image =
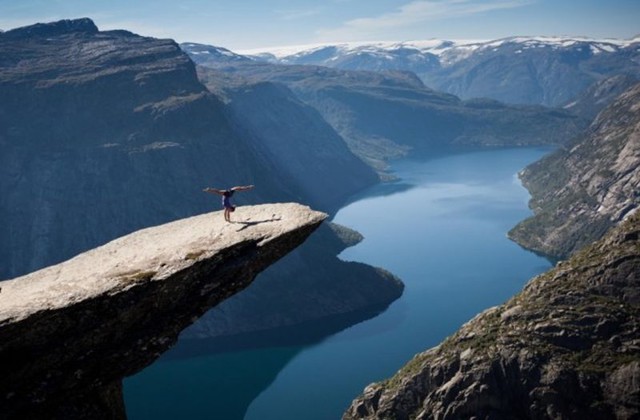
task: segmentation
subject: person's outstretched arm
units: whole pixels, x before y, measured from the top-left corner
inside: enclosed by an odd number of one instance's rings
[[[248,190],[254,188],[254,185],[249,185],[247,186],[236,186],[231,188],[231,190],[235,191],[239,191]]]
[[[205,192],[207,192],[209,193],[222,195],[224,194],[224,190],[221,190],[213,188],[208,187],[202,190]]]

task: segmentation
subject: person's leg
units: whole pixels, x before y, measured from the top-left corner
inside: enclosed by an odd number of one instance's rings
[[[231,222],[230,217],[230,209],[229,207],[225,207],[224,213],[225,221],[230,222]]]

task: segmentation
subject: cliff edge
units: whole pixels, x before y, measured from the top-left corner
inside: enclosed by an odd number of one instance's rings
[[[296,203],[241,207],[233,216],[238,222],[226,223],[219,212],[201,215],[138,231],[81,254],[67,261],[0,284],[0,418],[125,418],[121,392],[121,379],[146,367],[176,341],[179,333],[210,308],[249,285],[259,272],[302,243],[327,216]]]
[[[463,418],[494,419],[518,418],[523,419],[631,419],[640,417],[640,292],[640,213],[636,213],[597,242],[529,282],[522,292],[504,304],[481,313],[437,347],[417,355],[393,377],[386,381],[368,386],[362,395],[353,402],[343,419],[459,419]]]
[[[529,207],[535,212],[533,216],[521,222],[509,232],[509,237],[524,247],[554,258],[565,259],[584,246],[602,237],[609,229],[617,224],[640,206],[640,84],[636,84],[621,95],[600,113],[583,136],[567,149],[561,149],[524,169],[519,175],[532,196]]]

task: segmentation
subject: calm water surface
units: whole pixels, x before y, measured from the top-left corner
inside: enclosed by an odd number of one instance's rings
[[[480,311],[503,302],[520,290],[527,280],[551,267],[548,261],[524,250],[506,238],[506,232],[530,213],[527,206],[529,196],[517,179],[517,172],[550,150],[529,148],[468,153],[427,160],[406,160],[392,166],[399,181],[392,185],[378,185],[360,195],[336,214],[333,221],[354,228],[364,235],[365,241],[341,253],[341,258],[383,267],[400,277],[406,286],[403,296],[377,317],[350,327],[315,344],[269,347],[178,359],[165,358],[125,382],[125,398],[130,419],[158,418],[283,419],[339,419],[348,405],[369,383],[389,377],[415,354],[436,345]]]

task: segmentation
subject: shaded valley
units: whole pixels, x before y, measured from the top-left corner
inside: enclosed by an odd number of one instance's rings
[[[315,108],[345,140],[351,150],[374,168],[383,170],[387,159],[405,155],[409,152],[425,155],[468,149],[474,147],[497,147],[563,144],[578,133],[587,124],[584,120],[564,110],[532,106],[514,106],[487,99],[475,99],[463,101],[454,96],[429,89],[413,74],[405,72],[382,72],[350,71],[314,66],[289,66],[250,62],[223,62],[215,64],[206,61],[198,71],[201,79],[212,91],[223,90],[231,97],[245,91],[248,86],[265,81],[286,85],[301,100]]]

